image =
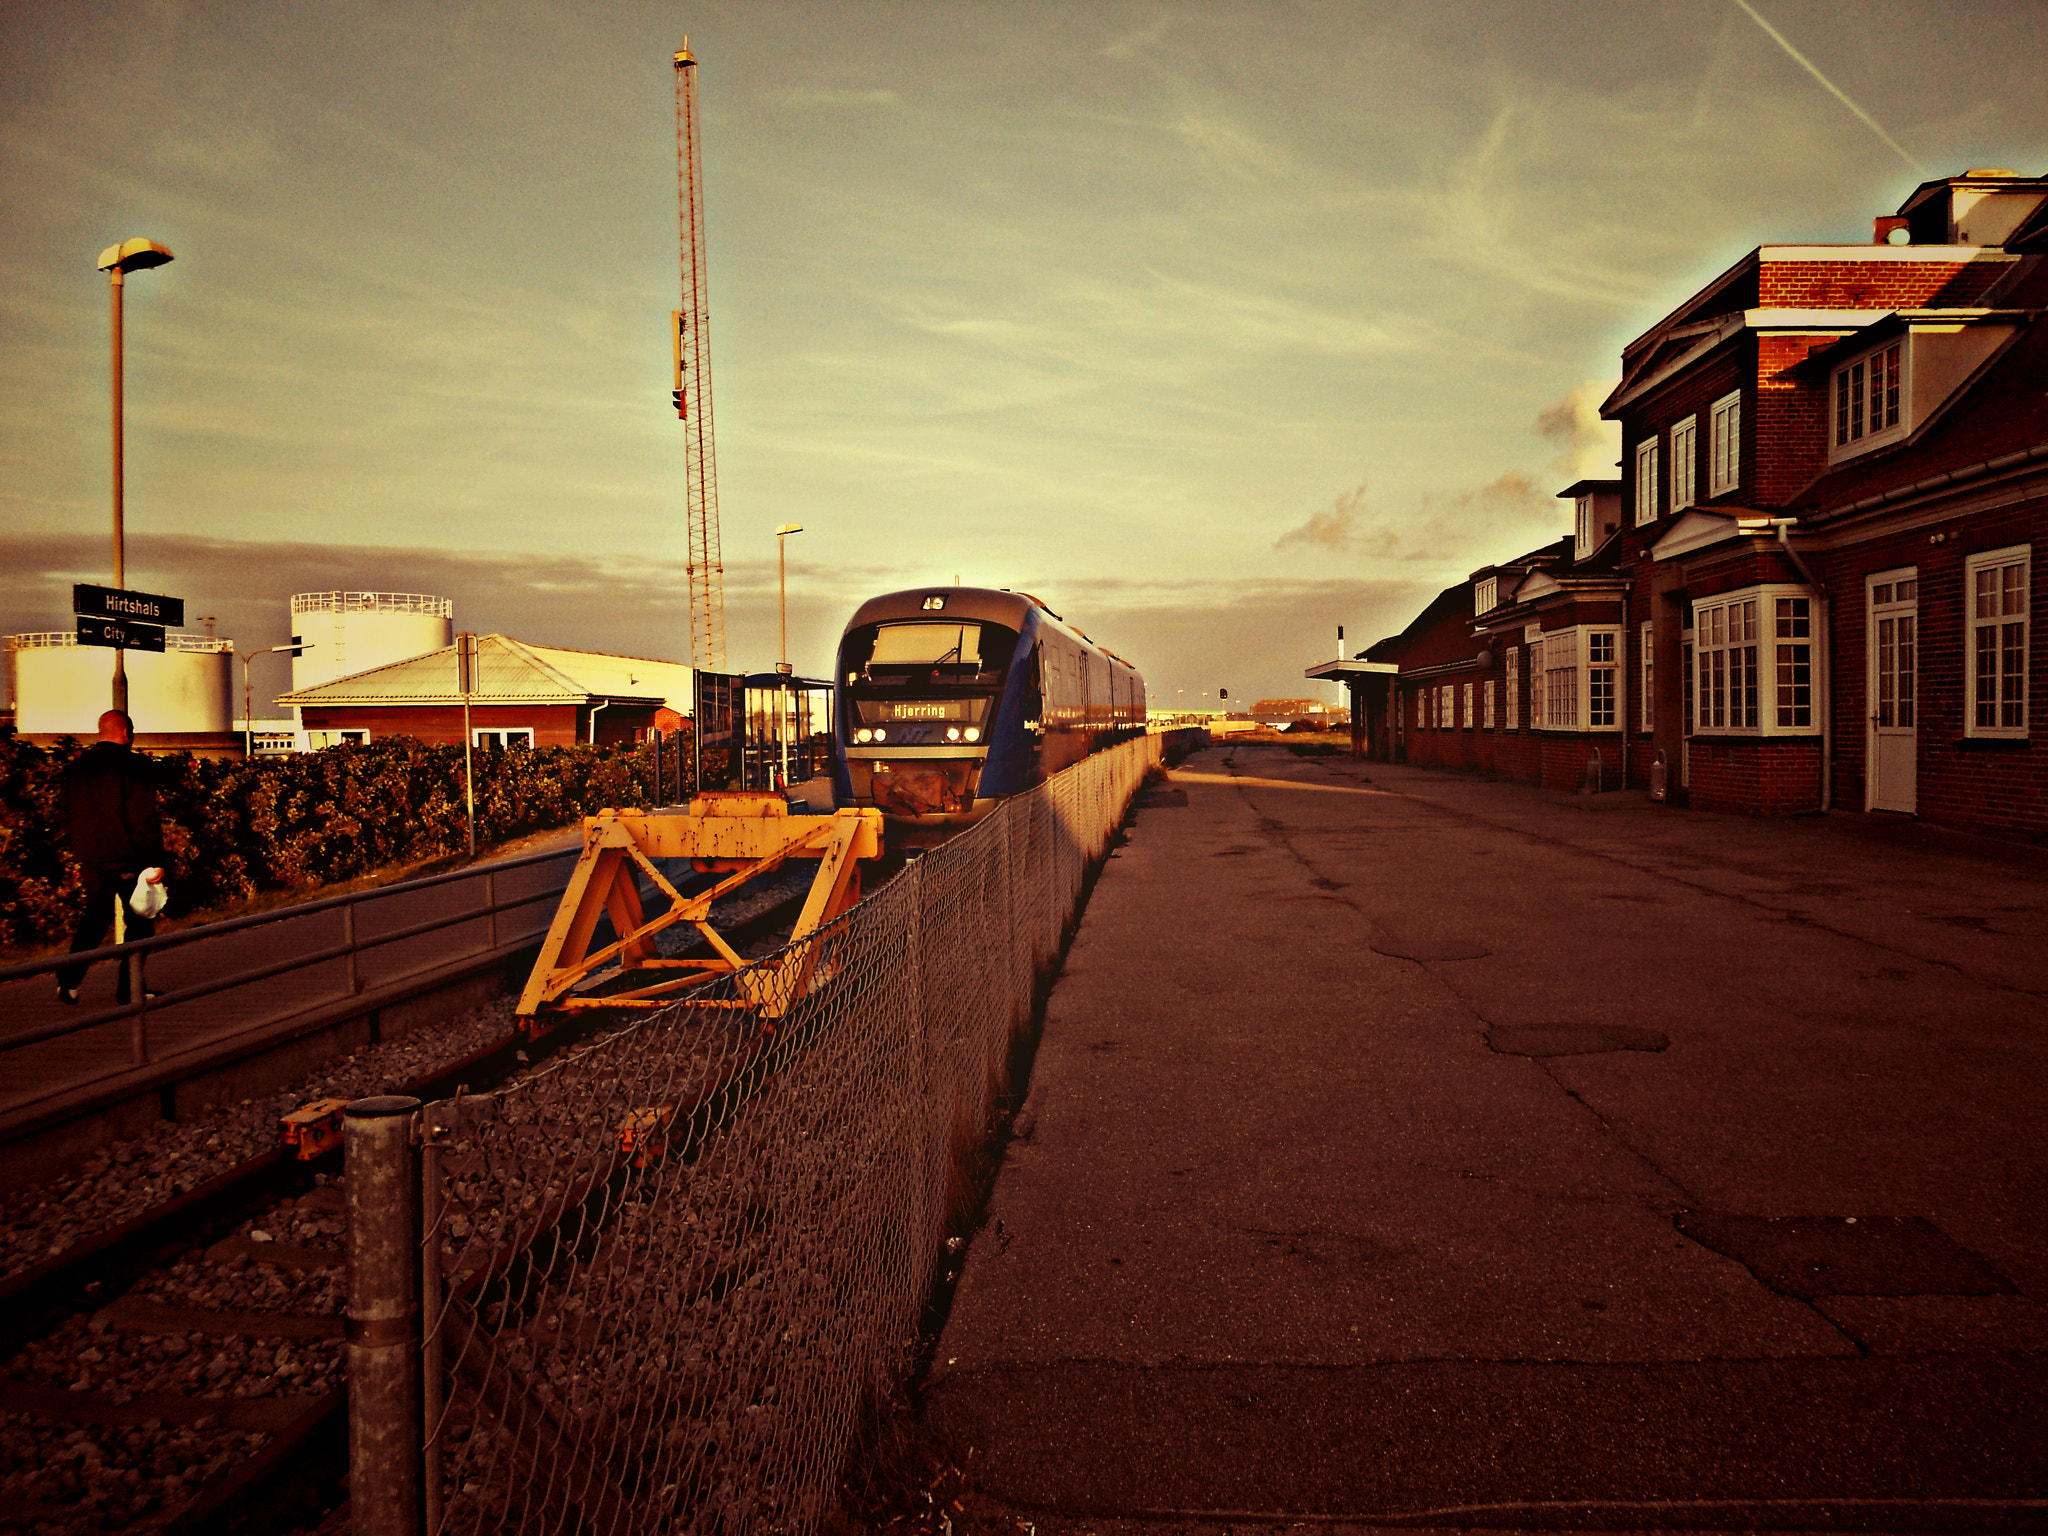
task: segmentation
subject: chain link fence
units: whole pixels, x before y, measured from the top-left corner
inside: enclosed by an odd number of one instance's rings
[[[833,924],[752,968],[782,990],[783,1008],[756,1009],[731,975],[707,983],[661,1013],[599,1035],[499,1093],[427,1106],[410,1138],[422,1199],[355,1213],[354,1252],[375,1252],[379,1236],[409,1238],[420,1265],[381,1306],[365,1265],[351,1269],[351,1374],[358,1418],[351,1483],[357,1530],[418,1529],[378,1507],[411,1504],[429,1532],[809,1532],[833,1506],[834,1484],[864,1402],[902,1379],[944,1239],[1040,978],[1056,959],[1088,875],[1165,743],[1156,734],[1098,754],[1021,796],[922,859]],[[421,1359],[412,1404],[375,1386],[407,1350]],[[350,1203],[369,1205],[372,1169],[359,1170],[352,1122]],[[417,1285],[418,1326],[397,1326],[404,1291]],[[392,1409],[424,1432],[390,1434]]]

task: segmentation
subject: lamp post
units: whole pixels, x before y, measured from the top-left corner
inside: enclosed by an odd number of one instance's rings
[[[778,545],[779,645],[777,672],[780,680],[778,687],[776,732],[780,751],[781,786],[786,792],[788,783],[788,744],[786,722],[788,698],[788,678],[793,674],[793,667],[788,658],[786,623],[786,537],[804,530],[802,525],[784,524],[775,529]]]
[[[168,247],[143,237],[135,237],[101,251],[96,267],[109,273],[111,316],[112,497],[112,586],[122,588],[125,575],[124,534],[123,290],[125,273],[164,265],[174,258]],[[128,687],[125,666],[125,651],[116,647],[113,660],[112,708],[128,711]]]
[[[236,652],[243,664],[244,682],[245,760],[253,759],[253,716],[251,666],[255,656],[289,651],[295,657],[305,649],[313,648],[312,644],[285,644],[262,649],[252,652]]]

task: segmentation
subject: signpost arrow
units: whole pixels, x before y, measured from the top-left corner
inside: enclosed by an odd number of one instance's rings
[[[82,618],[118,621],[138,621],[145,626],[179,627],[184,623],[184,601],[177,598],[85,584],[74,584],[74,613]],[[161,643],[149,648],[162,650]]]
[[[113,619],[96,618],[81,615],[76,618],[76,637],[78,645],[161,652],[166,650],[166,632],[163,626]]]

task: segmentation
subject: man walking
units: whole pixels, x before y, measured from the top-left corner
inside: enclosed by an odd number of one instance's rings
[[[126,902],[143,870],[163,865],[164,856],[154,767],[147,756],[132,750],[133,722],[124,711],[108,710],[99,717],[99,741],[67,767],[64,786],[69,838],[83,878],[87,901],[70,947],[73,954],[101,946],[116,918],[116,905]],[[56,974],[60,1002],[75,1006],[88,965],[63,966]],[[154,920],[129,911],[124,914],[126,939],[146,938],[154,932]],[[118,970],[116,998],[119,1005],[130,1002],[129,966],[122,964]]]

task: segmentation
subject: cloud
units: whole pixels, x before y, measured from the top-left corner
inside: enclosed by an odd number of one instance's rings
[[[1366,486],[1362,483],[1353,489],[1340,494],[1330,508],[1313,514],[1303,524],[1284,533],[1274,543],[1275,550],[1296,546],[1334,550],[1348,550],[1357,534],[1359,519],[1364,507]]]
[[[842,107],[895,106],[901,101],[898,93],[887,88],[854,89],[804,88],[800,87],[765,94],[763,99],[780,105],[796,107]]]
[[[1613,381],[1586,380],[1537,415],[1533,425],[1537,434],[1558,446],[1559,452],[1550,462],[1550,469],[1568,482],[1588,478],[1614,478],[1621,449],[1620,425],[1600,418],[1599,406],[1613,387]]]

